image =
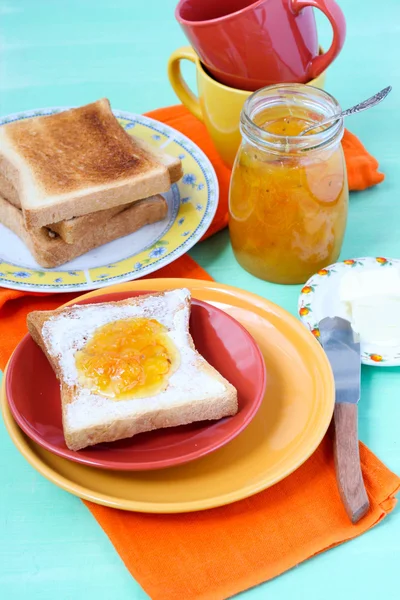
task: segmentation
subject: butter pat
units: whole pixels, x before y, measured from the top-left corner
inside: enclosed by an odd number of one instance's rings
[[[341,281],[339,295],[347,316],[351,321],[353,329],[360,335],[361,342],[372,344],[377,344],[389,346],[400,346],[400,274],[398,269],[390,267],[383,267],[379,269],[360,271],[348,271]]]
[[[375,295],[386,296],[400,296],[400,273],[398,269],[389,266],[377,269],[357,270],[350,268],[341,280],[340,289],[340,301],[351,303],[358,298],[363,298]]]
[[[352,312],[351,316],[353,329],[360,335],[360,340],[367,343],[391,346],[396,346],[400,345],[400,296],[377,296],[366,298],[358,298],[351,304]]]

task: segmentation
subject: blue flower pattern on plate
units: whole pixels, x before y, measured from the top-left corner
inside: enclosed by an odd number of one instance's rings
[[[197,177],[193,174],[188,173],[184,175],[182,179],[182,182],[187,185],[192,185],[190,186],[195,187],[196,178]]]
[[[134,270],[142,269],[146,265],[152,261],[150,259],[162,257],[168,254],[166,248],[162,245],[163,241],[156,243],[148,252],[148,258],[140,263],[134,263]],[[207,184],[202,182],[203,178],[192,172],[184,174],[181,182],[193,188],[194,192],[203,190]],[[20,278],[31,278],[34,273],[21,270],[21,271],[0,272],[0,278],[9,275]],[[195,209],[200,212],[204,209],[204,204],[196,203],[196,197],[185,197],[180,199],[181,204],[192,202]],[[125,119],[124,129],[128,130],[133,129],[136,125],[141,124],[141,120],[128,122],[121,114],[119,120]],[[82,276],[82,271],[68,271],[64,274],[74,277]],[[43,111],[32,113],[32,116],[47,114],[52,114],[60,110],[52,110],[47,112]],[[153,140],[158,141],[163,139],[162,136],[156,133],[151,136]],[[193,230],[186,230],[180,235],[186,237],[193,234]],[[182,217],[177,219],[179,227],[185,223],[186,219]],[[98,279],[110,278],[109,274],[103,273],[98,275]],[[55,284],[63,283],[63,277],[58,277],[52,282]],[[186,159],[188,155],[182,152],[178,156],[180,160]],[[116,264],[104,266],[108,269],[116,267]],[[36,271],[40,276],[46,273]],[[182,231],[183,227],[179,230],[182,232]],[[168,242],[163,243],[168,245]]]
[[[156,247],[158,248],[154,248],[149,254],[149,257],[152,258],[156,258],[163,255],[166,251],[166,248],[164,247]]]

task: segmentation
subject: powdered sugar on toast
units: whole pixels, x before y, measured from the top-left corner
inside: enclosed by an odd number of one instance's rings
[[[46,321],[42,330],[43,338],[50,354],[58,358],[65,384],[76,387],[75,400],[67,406],[66,417],[70,428],[79,429],[101,423],[112,412],[115,418],[120,418],[133,413],[139,415],[153,409],[161,409],[187,402],[189,398],[211,398],[223,393],[226,388],[222,380],[211,372],[203,369],[202,366],[210,368],[206,362],[191,346],[188,332],[190,291],[183,289],[164,292],[162,296],[135,298],[135,304],[118,305],[106,304],[88,305],[70,308],[67,313],[58,314]],[[113,321],[136,317],[154,318],[167,328],[169,336],[179,350],[180,356],[180,366],[170,377],[167,389],[154,396],[138,399],[116,401],[94,394],[88,389],[82,388],[78,383],[78,374],[75,364],[75,353],[82,348],[98,328]]]

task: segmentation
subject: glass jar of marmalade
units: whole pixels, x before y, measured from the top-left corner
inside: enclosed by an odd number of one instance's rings
[[[347,220],[348,190],[346,169],[341,143],[344,129],[342,119],[302,136],[298,135],[311,124],[322,120],[340,111],[340,106],[334,98],[322,90],[301,84],[286,84],[264,88],[252,94],[243,107],[240,124],[242,140],[232,172],[229,202],[229,229],[234,254],[241,266],[257,277],[272,282],[286,284],[303,284],[312,274],[337,260],[341,249]]]

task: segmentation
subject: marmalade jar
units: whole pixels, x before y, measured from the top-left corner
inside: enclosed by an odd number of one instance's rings
[[[303,136],[298,134],[313,122],[322,120],[341,111],[339,104],[331,95],[317,88],[300,84],[283,84],[261,89],[251,95],[243,107],[240,124],[242,142],[235,160],[231,179],[229,203],[229,229],[234,254],[240,265],[255,276],[274,283],[291,284],[304,283],[312,274],[337,260],[341,249],[347,220],[348,194],[347,174],[341,143],[344,129],[343,118]]]

